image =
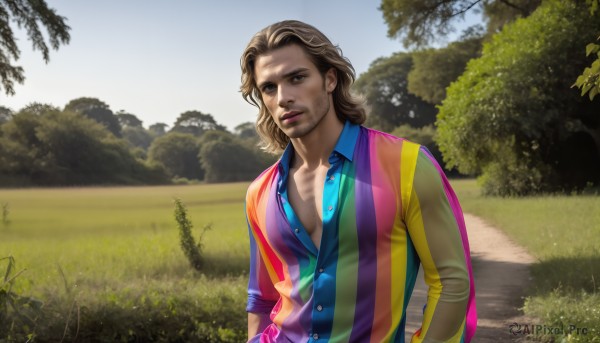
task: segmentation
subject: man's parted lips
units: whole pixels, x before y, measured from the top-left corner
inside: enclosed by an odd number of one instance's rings
[[[301,114],[303,112],[299,111],[287,111],[289,112],[285,112],[280,118],[281,120],[285,120],[290,118]]]

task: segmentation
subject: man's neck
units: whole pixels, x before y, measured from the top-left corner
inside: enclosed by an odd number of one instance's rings
[[[307,135],[300,138],[292,139],[291,142],[294,148],[294,155],[292,159],[291,168],[306,167],[312,169],[324,164],[328,164],[329,157],[335,146],[343,129],[344,125],[337,117],[336,113],[328,113],[319,125]]]

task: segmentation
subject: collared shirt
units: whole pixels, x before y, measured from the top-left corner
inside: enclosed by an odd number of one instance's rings
[[[460,205],[443,172],[426,148],[403,139],[347,122],[331,155],[323,191],[322,234],[319,250],[287,200],[287,185],[293,146],[289,145],[278,162],[260,175],[249,187],[246,199],[246,211],[250,237],[250,271],[247,312],[270,313],[272,324],[250,342],[403,342],[407,307],[421,263],[429,289],[422,327],[413,335],[412,342],[469,342],[475,331],[476,319],[474,288],[467,235]]]

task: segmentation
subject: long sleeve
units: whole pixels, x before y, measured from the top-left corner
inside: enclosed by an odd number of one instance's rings
[[[250,247],[250,261],[248,291],[248,299],[246,309],[247,312],[258,313],[270,313],[279,298],[279,294],[276,290],[270,277],[268,269],[269,267],[262,254],[261,249],[257,240],[264,244],[265,240],[261,235],[262,231],[258,230],[254,230],[250,220],[248,220],[248,224]]]
[[[425,282],[429,286],[428,297],[421,329],[413,337],[412,342],[467,342],[470,337],[465,337],[465,329],[467,322],[467,312],[471,293],[473,292],[468,244],[461,210],[456,197],[439,166],[425,148],[421,148],[418,155],[410,197],[405,218],[410,237],[420,258],[425,276]]]

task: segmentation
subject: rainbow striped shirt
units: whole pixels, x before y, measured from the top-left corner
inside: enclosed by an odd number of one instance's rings
[[[249,187],[246,199],[246,212],[250,235],[250,273],[246,311],[256,313],[270,313],[272,324],[263,332],[249,342],[404,342],[406,310],[421,263],[429,290],[421,329],[413,335],[412,342],[469,342],[474,334],[476,323],[475,297],[468,241],[460,205],[443,172],[426,148],[403,139],[346,122],[337,144],[329,159],[330,167],[327,173],[323,194],[323,229],[320,248],[318,250],[287,200],[287,180],[293,148],[290,144],[279,161],[260,175]]]

